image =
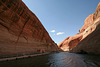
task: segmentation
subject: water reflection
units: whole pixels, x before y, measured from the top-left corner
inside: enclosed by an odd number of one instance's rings
[[[61,52],[57,53],[52,53],[48,55],[39,56],[30,58],[20,59],[11,61],[1,62],[0,63],[0,67],[100,67],[100,56],[91,55],[87,55],[77,54],[65,52]]]
[[[52,58],[49,59],[49,64],[51,64],[50,67],[87,67],[86,63],[85,63],[83,58],[82,58],[78,55],[70,53],[66,53],[62,52],[63,53],[53,54],[50,55]],[[52,55],[53,55],[53,56],[52,57]]]

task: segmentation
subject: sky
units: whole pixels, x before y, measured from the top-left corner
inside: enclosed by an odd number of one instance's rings
[[[59,44],[61,42],[66,38],[70,36],[74,36],[75,34],[79,33],[79,29],[81,29],[84,24],[84,21],[89,15],[94,13],[98,4],[100,1],[98,0],[22,0],[32,12],[36,15],[43,25],[49,34],[51,38],[55,41],[55,43]]]

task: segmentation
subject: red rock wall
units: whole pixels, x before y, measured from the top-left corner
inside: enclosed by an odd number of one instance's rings
[[[22,1],[23,0],[0,0],[0,55],[6,55],[17,54],[28,53],[32,53],[37,52],[42,50],[49,51],[56,51],[58,50],[57,46],[51,38],[48,33],[43,26],[39,20],[35,15],[36,14],[32,13]]]
[[[80,33],[84,32],[87,28],[93,24],[93,18],[94,14],[90,14],[85,20],[84,22],[84,26],[79,30]]]
[[[100,18],[100,1],[99,3],[94,14],[93,19],[96,20],[99,18]]]
[[[83,35],[83,33],[78,33],[80,34],[76,34],[76,35],[71,37],[67,37],[65,40],[60,43],[59,43],[58,47],[62,49],[64,51],[68,51],[77,46],[78,43],[80,42]]]
[[[100,54],[100,3],[99,3],[93,16],[93,20],[95,20],[91,23],[94,23],[90,26],[84,31],[82,41],[76,46],[78,47],[76,47],[69,52],[83,53],[97,54]]]
[[[68,37],[69,39],[66,40],[66,39],[62,42],[59,44],[59,48],[61,48],[64,52],[65,50],[69,51],[70,49],[70,52],[76,52],[80,53],[78,52],[83,53],[81,52],[85,53],[83,52],[87,53],[100,54],[100,49],[99,51],[100,47],[100,3],[99,3],[94,14],[89,15],[85,20],[85,22],[83,26],[79,31],[79,34],[74,35],[76,36]],[[80,36],[77,36],[78,35]]]
[[[84,36],[87,36],[83,39],[82,39],[80,43],[78,43],[78,45],[69,52],[82,53],[96,54],[100,54],[100,18],[99,21],[98,20],[95,24],[94,23],[92,27],[91,25],[91,27],[87,29],[87,31]],[[90,30],[93,29],[92,31]],[[88,36],[87,34],[88,32]]]

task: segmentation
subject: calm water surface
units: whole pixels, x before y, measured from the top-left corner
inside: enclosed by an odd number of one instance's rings
[[[39,56],[28,58],[15,60],[3,62],[0,62],[0,67],[100,67],[100,55],[91,55],[79,54],[64,52],[61,52],[57,53],[53,53],[46,55]]]

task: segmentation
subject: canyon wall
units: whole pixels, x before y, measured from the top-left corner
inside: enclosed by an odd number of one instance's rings
[[[71,39],[67,40],[65,39],[64,41],[59,44],[59,49],[60,47],[63,51],[63,48],[66,48],[64,47],[66,44],[67,48],[66,46],[67,50],[68,51],[78,53],[85,53],[96,54],[100,54],[100,49],[99,51],[100,47],[100,3],[99,3],[94,14],[89,15],[85,20],[85,22],[83,26],[79,31],[79,33],[74,36],[70,37],[71,38],[73,39],[69,40]],[[70,41],[68,42],[64,44],[65,41]],[[76,36],[76,35],[80,35],[81,36]],[[70,44],[71,42],[71,46]]]
[[[29,54],[38,53],[44,51],[42,52],[47,52],[58,51],[57,43],[56,45],[55,43],[51,38],[48,33],[43,26],[39,20],[34,13],[31,12],[28,8],[22,1],[23,0],[0,0],[0,56],[18,55],[23,54],[23,55],[25,54]]]
[[[60,43],[59,43],[58,47],[62,49],[64,51],[68,51],[75,47],[79,42],[80,41],[82,37],[82,33],[78,33],[80,34],[76,34],[76,35],[71,37],[67,37],[65,40]]]

